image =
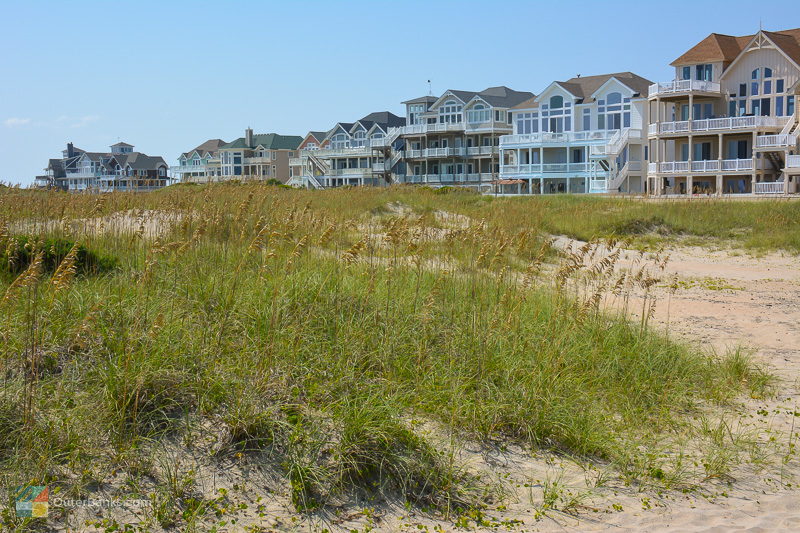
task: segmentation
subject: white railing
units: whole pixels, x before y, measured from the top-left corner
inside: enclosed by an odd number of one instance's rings
[[[387,141],[385,137],[383,138],[375,138],[371,139],[368,141],[368,145],[374,148],[378,148],[387,146]]]
[[[776,135],[763,135],[757,136],[756,143],[756,148],[779,147],[792,147],[797,145],[797,136],[790,134],[778,134]]]
[[[753,159],[727,159],[722,161],[722,171],[746,171],[753,170]]]
[[[373,171],[371,167],[367,168],[358,168],[336,169],[332,169],[327,172],[326,171],[326,175],[333,176],[348,176],[361,177],[367,175],[371,175]]]
[[[299,157],[301,158],[290,158],[289,161],[289,166],[301,166],[305,165],[306,162],[306,158]]]
[[[787,157],[786,166],[785,164],[786,168],[800,168],[800,155],[791,155]]]
[[[179,165],[177,166],[171,166],[170,171],[174,173],[195,173],[199,172],[204,173],[206,169],[206,165]]]
[[[475,147],[468,147],[466,152],[468,156],[488,155],[492,154],[496,148],[492,146],[479,146]]]
[[[588,172],[590,168],[589,163],[584,162],[580,163],[555,163],[535,164],[503,165],[501,168],[501,174],[530,174],[553,173],[557,173],[561,174],[574,172],[579,173],[584,172]]]
[[[658,132],[658,128],[659,124],[657,123],[653,123],[648,125],[648,135],[656,135]]]
[[[650,85],[649,90],[649,97],[660,96],[678,93],[682,93],[694,91],[717,93],[720,92],[720,84],[716,82],[703,81],[697,80],[674,80],[670,82],[663,82]]]
[[[374,163],[372,165],[372,170],[375,172],[385,172],[388,170],[386,161],[382,161],[384,162],[380,162]]]
[[[307,175],[309,176],[305,176],[307,180],[313,187],[317,189],[321,189],[323,188],[322,184],[318,181],[316,177],[312,175]]]
[[[596,192],[600,192],[600,191],[604,192],[607,190],[608,182],[608,181],[604,179],[599,180],[589,180],[589,187],[590,191]]]
[[[752,129],[758,127],[765,127],[778,128],[783,127],[789,117],[749,116],[742,117],[730,117],[685,121],[664,122],[650,125],[649,130],[651,134],[659,133],[664,134],[722,130]],[[651,126],[658,126],[655,129]]]
[[[658,163],[652,162],[653,163],[648,163],[648,171],[647,169],[648,174],[656,174],[657,172]]]
[[[329,148],[316,150],[313,152],[315,156],[320,158],[343,157],[372,156],[371,148],[368,146],[363,146],[361,147]]]
[[[453,131],[462,131],[466,129],[464,123],[437,123],[433,124],[419,124],[400,127],[398,135],[403,135],[442,132]]]
[[[753,170],[753,159],[727,159],[725,160],[683,161],[663,162],[659,163],[658,171],[662,173],[700,173],[726,171],[748,171]],[[648,168],[648,172],[655,173],[654,163],[651,163]]]
[[[555,144],[560,144],[581,141],[607,140],[613,133],[605,130],[592,131],[565,132],[561,133],[543,132],[527,134],[504,135],[500,137],[500,147],[508,147],[514,145]]]
[[[784,182],[756,182],[754,192],[757,194],[784,194]]]

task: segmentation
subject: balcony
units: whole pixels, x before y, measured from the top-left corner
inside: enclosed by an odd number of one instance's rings
[[[174,173],[182,174],[187,173],[205,173],[206,169],[206,165],[179,165],[170,167],[170,171]]]
[[[726,159],[722,160],[686,161],[660,162],[656,168],[656,163],[650,163],[648,169],[649,174],[653,174],[657,171],[663,174],[686,174],[711,173],[750,172],[754,170],[753,159]],[[756,168],[761,169],[765,168],[765,162],[762,160],[756,160]]]
[[[290,158],[289,161],[289,166],[302,166],[306,164],[307,159],[302,157],[300,158]]]
[[[338,177],[363,177],[372,176],[373,171],[371,167],[365,168],[359,168],[337,169],[332,169],[327,172],[325,176]]]
[[[786,148],[795,147],[797,144],[797,136],[792,134],[778,134],[774,135],[758,135],[756,141],[756,149],[775,148]]]
[[[496,147],[490,146],[478,146],[476,147],[467,147],[466,152],[468,156],[474,156],[491,155],[498,150]]]
[[[648,128],[649,135],[679,135],[691,133],[706,132],[741,131],[752,130],[756,128],[783,128],[790,117],[752,116],[744,116],[742,117],[732,117],[712,118],[699,120],[664,122],[650,124]]]
[[[601,141],[605,142],[617,132],[613,130],[590,130],[586,131],[568,132],[559,133],[543,132],[527,134],[504,135],[500,137],[500,148],[527,147],[531,147],[535,145],[547,145],[545,144],[560,145],[569,144],[574,142]]]
[[[785,166],[785,168],[790,169],[800,169],[800,155],[790,155],[787,159]]]
[[[495,176],[491,173],[462,173],[460,174],[430,174],[406,175],[403,181],[406,183],[456,183],[479,182],[487,182],[492,180]]]
[[[577,174],[590,172],[591,168],[590,163],[583,162],[579,163],[555,163],[533,164],[509,165],[503,165],[501,168],[501,175],[516,174]],[[598,171],[597,175],[605,175],[606,171]]]
[[[754,190],[755,194],[784,194],[784,182],[780,182],[761,182],[755,183],[755,188]]]
[[[670,82],[665,82],[653,84],[649,87],[649,98],[680,95],[695,92],[720,94],[720,84],[716,82],[703,81],[697,80],[675,80]]]
[[[322,159],[337,157],[364,157],[373,155],[370,146],[362,146],[360,147],[353,147],[335,148],[321,149],[312,151],[313,155],[319,158],[324,158]]]

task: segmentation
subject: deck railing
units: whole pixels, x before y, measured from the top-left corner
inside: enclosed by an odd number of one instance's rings
[[[787,157],[786,165],[784,165],[788,168],[800,168],[800,155],[791,155]]]
[[[699,80],[675,80],[668,82],[655,83],[649,86],[649,97],[661,96],[694,91],[716,93],[720,92],[720,84],[716,82],[703,81]]]
[[[778,134],[774,135],[761,135],[756,138],[756,148],[782,147],[792,147],[797,145],[797,136],[792,134]]]
[[[655,123],[649,125],[648,129],[649,135],[662,134],[679,134],[692,132],[750,129],[759,127],[780,128],[784,126],[789,119],[785,117],[757,116],[745,116],[743,117],[731,117],[715,118],[687,121],[676,121]]]
[[[758,182],[755,185],[754,193],[759,194],[784,194],[784,182]]]

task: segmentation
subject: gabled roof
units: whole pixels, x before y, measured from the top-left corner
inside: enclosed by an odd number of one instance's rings
[[[133,145],[123,142],[119,142],[110,146],[114,147],[118,146],[127,147],[134,147]]]
[[[534,93],[528,92],[515,91],[505,86],[498,86],[494,87],[490,87],[479,92],[453,90],[449,90],[436,100],[436,102],[445,101],[448,94],[455,96],[465,104],[474,98],[479,97],[493,107],[512,107],[532,97]]]
[[[700,63],[715,62],[730,63],[736,59],[757,34],[741,36],[734,36],[712,33],[679,57],[670,64],[674,66]],[[768,38],[796,63],[800,64],[800,28],[773,32],[761,31]]]
[[[265,149],[272,150],[295,150],[303,140],[301,136],[281,135],[273,133],[267,134],[254,134],[252,137],[252,145],[248,146],[244,137],[241,137],[231,142],[221,146],[220,149],[233,149],[238,148],[253,149],[262,145]]]
[[[115,157],[122,167],[127,166],[135,170],[155,170],[160,166],[167,166],[165,160],[160,156],[149,156],[139,152],[132,152],[124,155],[124,163],[119,160],[123,158],[115,155]]]
[[[386,111],[379,112],[374,112],[367,115],[358,121],[365,125],[365,123],[369,121],[370,125],[367,129],[374,123],[376,123],[384,127],[393,127],[405,125],[405,118],[397,116],[390,112]]]
[[[326,138],[328,131],[310,131],[308,135],[310,135],[314,137],[318,142],[320,142]]]
[[[206,154],[214,155],[218,151],[220,147],[226,144],[226,142],[220,139],[210,139],[193,149],[187,152],[181,154],[182,157],[188,157],[194,153],[198,153],[201,157]]]
[[[630,89],[635,94],[646,94],[649,86],[652,82],[631,72],[619,72],[606,74],[587,76],[577,76],[565,81],[556,81],[550,84],[539,96],[544,93],[552,86],[557,86],[562,88],[577,98],[579,103],[592,101],[595,92],[612,79],[616,80]],[[537,97],[529,98],[512,107],[512,109],[529,109],[538,107]]]

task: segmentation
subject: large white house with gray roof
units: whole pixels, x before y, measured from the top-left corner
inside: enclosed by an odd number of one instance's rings
[[[402,127],[407,122],[403,118],[386,111],[372,113],[354,122],[339,122],[323,134],[319,132],[310,132],[303,141],[300,156],[290,161],[293,176],[291,184],[317,188],[324,188],[351,185],[384,185],[394,182],[396,174],[394,170],[400,159],[400,152],[393,150],[393,143],[387,140],[388,131]]]
[[[36,186],[55,188],[73,192],[147,191],[164,187],[170,182],[167,174],[168,166],[161,156],[150,156],[133,150],[134,146],[123,142],[118,142],[110,147],[110,152],[87,152],[76,147],[69,142],[60,159],[50,159],[44,176],[37,177]]]
[[[501,136],[512,133],[512,117],[510,111],[516,105],[533,97],[532,93],[512,90],[503,85],[476,92],[457,90],[447,90],[440,97],[426,96],[402,102],[406,107],[406,126],[390,129],[387,138],[391,142],[398,138],[402,141],[402,149],[399,154],[399,164],[393,167],[398,174],[398,182],[428,184],[433,186],[446,185],[466,186],[480,190],[488,190],[499,177],[500,159],[499,141]]]
[[[647,90],[651,82],[630,71],[592,76],[578,76],[565,81],[554,81],[537,96],[517,105],[512,109],[514,132],[500,138],[502,166],[498,190],[502,192],[540,193],[643,192],[646,161]]]

